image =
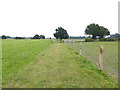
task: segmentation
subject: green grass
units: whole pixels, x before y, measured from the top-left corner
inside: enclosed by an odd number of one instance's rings
[[[17,72],[18,74],[18,71],[23,69],[25,65],[26,65],[32,61],[36,59],[37,55],[44,50],[48,48],[48,47],[51,43],[50,41],[46,40],[2,40],[2,46],[3,44],[2,50],[3,54],[2,52],[2,62],[3,66],[2,71],[3,85],[10,81],[12,76],[13,78],[15,74],[16,75]]]
[[[117,87],[117,83],[113,81],[111,77],[107,76],[105,73],[98,70],[95,65],[90,62],[73,50],[64,44],[62,43],[52,43],[52,45],[50,45],[50,41],[48,40],[39,41],[35,40],[22,41],[22,40],[17,41],[13,40],[8,40],[3,41],[3,43],[4,47],[3,48],[3,70],[4,68],[3,75],[3,87],[6,88],[113,88]],[[7,75],[4,74],[8,73],[7,74]],[[10,58],[7,57],[12,57]]]
[[[104,53],[103,58],[104,62],[103,60],[104,67],[104,71],[108,73],[114,78],[115,78],[116,81],[118,81],[118,42],[83,42],[82,47],[82,56],[83,56],[89,60],[91,61],[98,66],[98,61],[99,57],[100,47],[102,44],[104,47]],[[75,43],[69,43],[67,44],[75,50],[75,51],[80,52],[80,42],[75,42],[77,43],[73,42]]]
[[[104,46],[104,51],[103,60],[104,60],[103,62],[105,71],[107,72],[117,80],[118,80],[118,42],[87,42],[83,43],[82,51],[82,55],[89,59],[90,60],[95,63],[98,63],[99,53],[100,49],[99,51],[100,45],[102,45]]]
[[[2,40],[0,40],[0,90],[2,87]]]

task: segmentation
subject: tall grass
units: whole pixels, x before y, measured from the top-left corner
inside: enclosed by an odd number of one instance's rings
[[[100,51],[100,46],[103,45],[104,47],[104,53],[103,57],[104,61],[103,60],[104,67],[104,71],[105,71],[111,75],[112,77],[116,79],[117,82],[118,78],[118,42],[83,42],[82,45],[82,56],[86,57],[86,58],[98,66],[99,55]],[[75,50],[75,51],[80,52],[80,42],[77,42],[73,40],[73,41],[71,40],[70,42],[66,42],[67,44],[68,45]]]

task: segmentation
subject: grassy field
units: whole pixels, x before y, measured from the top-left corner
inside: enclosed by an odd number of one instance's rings
[[[0,40],[0,90],[2,87],[2,40]]]
[[[117,87],[116,83],[113,79],[103,72],[99,71],[94,64],[87,60],[76,52],[63,43],[51,43],[50,40],[3,40],[3,62],[2,60],[3,66],[3,88],[102,88],[112,88]]]
[[[86,42],[88,43],[84,43],[83,46],[83,56],[87,57],[88,59],[94,62],[98,65],[99,52],[100,50],[99,49],[100,45],[103,45],[104,47],[104,54],[103,59],[104,61],[103,62],[105,71],[107,72],[113,77],[117,80],[118,80],[118,42]]]
[[[25,66],[31,62],[32,61],[36,60],[37,56],[43,51],[48,48],[48,46],[52,43],[48,40],[3,40],[2,45],[3,45],[2,50],[3,54],[2,52],[2,68],[3,66],[2,71],[3,71],[2,73],[3,77],[2,75],[3,81],[3,85],[10,81],[11,79],[11,78],[15,76],[18,71],[21,71],[24,67]]]
[[[105,71],[111,75],[111,76],[117,80],[118,80],[118,42],[83,42],[82,45],[82,56],[86,57],[88,59],[97,65],[98,65],[99,55],[100,50],[100,46],[103,45],[104,47],[104,56],[103,54],[104,62],[103,60],[104,67],[104,71]],[[73,42],[68,45],[78,52],[80,52],[80,42]]]

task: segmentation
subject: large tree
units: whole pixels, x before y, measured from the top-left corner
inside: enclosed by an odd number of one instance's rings
[[[7,39],[7,36],[3,35],[2,36],[1,35],[2,39]]]
[[[39,35],[37,34],[31,39],[40,39]]]
[[[92,35],[92,38],[95,39],[97,35],[98,36],[101,38],[104,38],[104,36],[109,35],[110,35],[110,33],[108,29],[102,26],[100,26],[97,24],[93,24],[95,23],[88,25],[85,31],[85,34]]]
[[[69,36],[67,32],[67,30],[63,29],[65,28],[59,27],[55,30],[57,32],[53,34],[56,39],[62,39],[60,40],[64,39],[67,39]]]
[[[40,39],[45,39],[45,36],[44,35],[40,35]]]
[[[40,35],[40,37],[37,33],[32,39],[45,39],[45,36],[44,35]]]

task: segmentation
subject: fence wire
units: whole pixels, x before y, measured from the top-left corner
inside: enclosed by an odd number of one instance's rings
[[[104,47],[103,62],[103,67],[104,67],[103,71],[107,72],[108,74],[114,78],[115,78],[116,81],[118,81],[118,42],[84,42],[84,40],[82,39],[80,40],[76,39],[78,40],[74,39],[68,39],[64,40],[65,45],[66,44],[77,52],[81,54],[80,55],[84,56],[86,58],[96,65],[98,68],[98,64],[99,54],[100,45],[103,45]]]

